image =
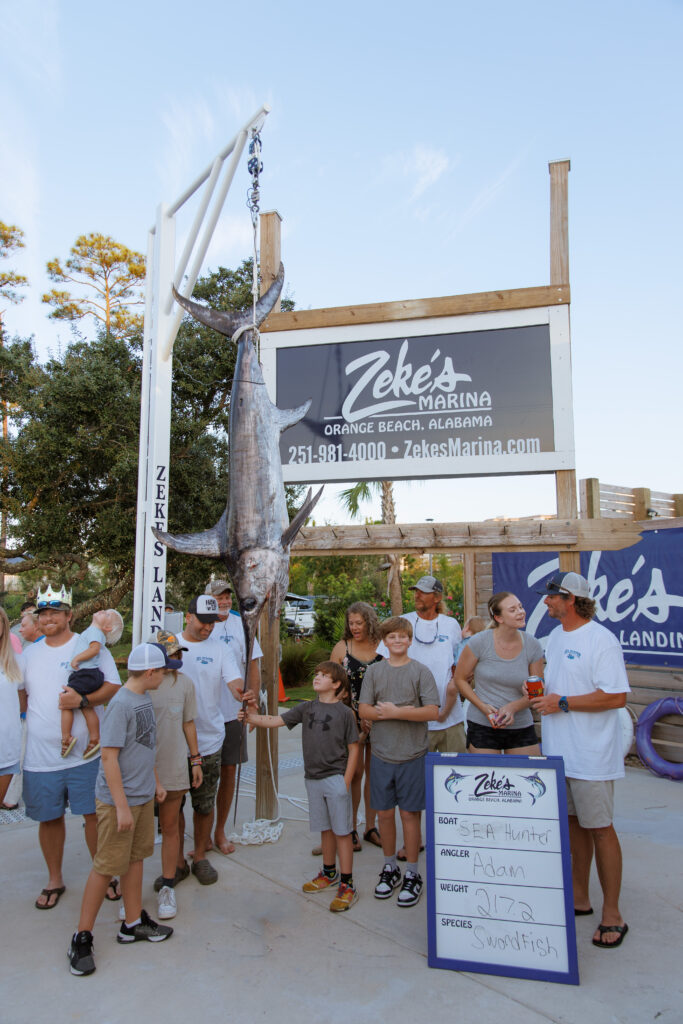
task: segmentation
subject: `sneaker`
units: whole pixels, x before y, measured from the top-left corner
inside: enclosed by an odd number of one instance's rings
[[[184,864],[182,868],[176,867],[174,879],[174,886],[178,885],[180,882],[188,877],[190,873],[190,867],[187,861],[184,861]],[[154,882],[154,891],[158,894],[164,885],[163,875],[159,875]]]
[[[173,930],[170,926],[160,925],[151,919],[144,908],[141,913],[141,922],[129,928],[124,922],[121,926],[117,935],[117,941],[124,944],[144,940],[154,942],[164,941],[173,934]]]
[[[403,907],[409,907],[414,905],[419,901],[423,887],[423,882],[420,874],[412,872],[407,872],[404,879],[397,901],[398,906]]]
[[[176,916],[177,911],[177,907],[174,889],[165,885],[160,891],[158,895],[158,917],[163,920],[170,919]]]
[[[312,893],[324,890],[339,883],[339,873],[337,870],[332,877],[327,876],[322,869],[316,877],[302,886],[302,890],[308,893]]]
[[[340,912],[348,910],[354,904],[358,901],[359,897],[357,891],[354,886],[342,882],[339,886],[337,895],[332,901],[329,909],[333,912]]]
[[[379,881],[375,888],[374,893],[375,897],[379,899],[386,899],[390,897],[395,889],[401,884],[401,870],[397,867],[393,869],[389,864],[386,863],[380,874]]]
[[[70,965],[70,972],[75,975],[80,976],[92,974],[96,970],[93,954],[93,936],[91,932],[87,931],[81,931],[73,935],[68,953],[68,957]]]

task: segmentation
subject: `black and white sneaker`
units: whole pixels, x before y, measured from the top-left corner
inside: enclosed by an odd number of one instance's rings
[[[385,864],[380,874],[378,883],[375,888],[374,893],[375,897],[379,899],[386,899],[392,896],[393,892],[401,883],[401,872],[398,867],[392,868],[389,864]]]
[[[87,931],[81,931],[73,935],[67,955],[69,960],[71,973],[77,976],[82,976],[92,974],[96,970],[93,954],[93,936],[91,932]]]
[[[159,924],[150,918],[144,908],[141,913],[141,921],[136,925],[129,927],[123,922],[117,935],[117,941],[124,944],[139,941],[161,942],[173,935],[173,929],[169,926]]]
[[[423,882],[419,873],[407,871],[402,886],[397,899],[397,903],[399,907],[409,907],[414,905],[419,901],[423,887]]]

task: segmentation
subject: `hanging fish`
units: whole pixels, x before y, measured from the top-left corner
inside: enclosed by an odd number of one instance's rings
[[[530,783],[533,788],[529,793],[532,799],[532,806],[535,804],[536,800],[541,798],[546,793],[546,787],[544,783],[537,772],[529,776],[523,776],[524,780]]]

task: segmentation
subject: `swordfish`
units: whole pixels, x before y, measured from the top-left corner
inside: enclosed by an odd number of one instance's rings
[[[287,511],[279,445],[280,433],[306,416],[311,400],[294,409],[281,411],[269,399],[254,343],[254,321],[258,329],[277,301],[284,279],[284,266],[280,264],[278,276],[256,305],[255,311],[229,312],[212,309],[181,296],[173,289],[176,301],[197,320],[236,342],[238,346],[230,403],[229,424],[229,473],[227,506],[217,524],[207,531],[195,534],[173,535],[153,529],[153,534],[170,548],[183,553],[222,560],[226,566],[236,595],[245,635],[246,658],[245,691],[259,617],[268,597],[271,620],[279,614],[288,588],[290,544],[322,495],[322,487],[314,496],[310,488],[303,505],[290,523]]]

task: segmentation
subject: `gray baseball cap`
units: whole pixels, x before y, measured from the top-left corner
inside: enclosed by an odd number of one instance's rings
[[[232,593],[232,586],[229,581],[217,579],[219,580],[213,580],[208,583],[205,589],[205,594],[211,596],[218,596],[224,593],[228,592]]]
[[[443,585],[438,579],[430,575],[425,575],[418,580],[416,584],[408,588],[411,590],[419,590],[425,593],[432,593],[443,594]]]
[[[545,589],[536,591],[536,593],[544,595],[573,595],[577,597],[590,598],[590,588],[587,580],[579,574],[574,572],[559,573],[552,577],[545,585]]]

